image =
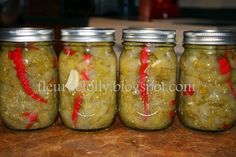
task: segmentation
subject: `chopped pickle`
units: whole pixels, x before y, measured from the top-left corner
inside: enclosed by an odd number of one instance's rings
[[[141,129],[146,130],[150,130],[163,129],[169,126],[172,122],[174,117],[175,111],[175,99],[176,93],[175,89],[176,81],[176,67],[177,61],[176,56],[174,52],[174,44],[162,44],[164,45],[152,43],[148,44],[130,42],[124,42],[124,49],[121,56],[120,63],[120,82],[121,86],[120,97],[119,111],[121,120],[125,125],[131,128]],[[169,90],[169,88],[172,84],[174,86],[173,90]]]
[[[100,129],[108,127],[113,121],[115,116],[116,110],[116,93],[114,87],[116,83],[116,57],[113,51],[112,46],[113,44],[109,42],[108,43],[104,43],[68,43],[64,46],[76,53],[70,53],[73,55],[68,55],[67,53],[61,52],[59,62],[60,82],[61,86],[65,86],[64,90],[60,90],[60,111],[61,117],[65,125],[69,128],[83,130],[89,130]]]
[[[217,46],[208,46],[186,45],[186,50],[181,58],[180,67],[180,84],[194,84],[194,93],[191,95],[186,95],[184,91],[180,93],[179,115],[180,119],[186,126],[197,129],[201,130],[210,131],[219,131],[227,129],[234,124],[236,117],[235,77],[235,68],[236,60],[234,60],[235,52],[235,47]]]
[[[0,58],[0,102],[1,106],[0,110],[2,119],[5,125],[12,129],[21,130],[30,130],[44,128],[49,126],[53,124],[57,115],[56,95],[56,91],[53,90],[56,83],[56,69],[54,65],[54,61],[56,57],[51,44],[46,42],[38,43],[19,44],[13,43],[3,43],[1,47]]]

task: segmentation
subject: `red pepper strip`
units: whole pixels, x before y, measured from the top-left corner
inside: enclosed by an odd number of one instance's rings
[[[74,125],[76,125],[78,120],[78,115],[81,105],[83,101],[83,98],[81,94],[79,94],[76,98],[74,102],[73,112],[72,115],[72,119],[74,123]]]
[[[175,115],[176,114],[174,110],[173,110],[169,112],[169,117],[172,119],[174,119]],[[176,102],[175,98],[174,100],[173,98],[170,102],[171,107],[172,106],[175,106]]]
[[[87,81],[90,80],[89,73],[88,75],[88,70],[84,69],[85,70],[82,70],[80,74],[82,75],[83,80]],[[87,64],[88,66],[90,64],[92,56],[91,54],[84,54],[83,58],[84,60]]]
[[[231,72],[231,67],[229,62],[227,58],[227,56],[228,52],[225,52],[224,57],[221,57],[218,61],[218,63],[220,67],[220,71],[222,75],[223,75],[227,74]],[[226,81],[234,97],[235,99],[236,97],[236,92],[233,86],[233,84],[231,80],[228,80]]]
[[[233,84],[231,80],[228,80],[226,81],[229,86],[232,93],[235,99],[236,99],[236,92],[233,86]]]
[[[26,127],[26,129],[30,129],[33,125],[34,123],[38,121],[38,115],[34,112],[27,112],[23,113],[23,116],[27,118],[29,122],[29,123]]]
[[[193,87],[192,87],[188,85],[187,84],[185,91],[183,93],[184,96],[189,95],[191,96],[194,95],[195,92]]]
[[[176,102],[175,98],[174,100],[173,98],[170,102],[171,107],[172,106],[175,106]]]
[[[87,80],[86,81],[90,80],[90,78],[87,70],[82,70],[81,74],[83,78],[83,80]]]
[[[63,50],[64,54],[71,56],[75,54],[77,52],[68,47],[63,47]]]
[[[226,129],[228,129],[232,127],[232,125],[226,124],[224,124],[223,128]]]
[[[230,73],[231,69],[230,63],[228,62],[227,58],[223,57],[222,56],[219,60],[218,58],[218,63],[220,66],[220,70],[221,74],[225,75],[226,74]]]
[[[14,65],[15,63],[15,68],[17,76],[26,94],[30,96],[32,98],[38,101],[39,102],[43,103],[47,103],[47,100],[46,100],[38,94],[34,92],[30,85],[29,81],[27,77],[27,75],[23,61],[22,49],[21,48],[17,48],[13,51],[9,51],[8,56],[10,60],[13,60]]]
[[[74,102],[74,106],[72,115],[72,119],[74,123],[74,125],[76,125],[78,120],[78,115],[81,105],[83,101],[83,98],[81,94],[79,94],[76,98]],[[83,79],[87,81],[91,79],[90,78],[87,70],[85,68],[80,74],[82,75]],[[84,54],[83,58],[86,63],[89,64],[90,64],[90,59],[91,61],[92,55],[90,54]]]
[[[174,110],[173,110],[169,112],[169,117],[172,119],[174,119],[175,115],[176,114]]]
[[[141,63],[139,71],[139,80],[138,85],[139,83],[139,89],[142,101],[143,101],[144,105],[144,113],[146,119],[147,117],[149,108],[148,103],[148,99],[147,82],[147,78],[148,74],[147,74],[146,70],[148,66],[148,54],[147,49],[148,48],[144,47],[141,52],[140,57],[140,61]]]
[[[74,123],[74,125],[76,125],[78,120],[78,115],[81,105],[83,101],[83,98],[81,94],[79,94],[76,98],[74,102],[74,106],[72,115],[72,119]],[[87,81],[91,79],[90,78],[87,70],[85,68],[80,74],[82,75],[83,79]],[[89,64],[90,64],[90,59],[91,61],[92,55],[90,54],[84,54],[83,58],[86,63]]]
[[[83,58],[85,62],[86,60],[86,63],[90,63],[90,61],[92,57],[92,55],[90,54],[84,54]]]

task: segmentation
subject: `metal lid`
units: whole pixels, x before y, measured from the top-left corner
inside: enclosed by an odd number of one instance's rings
[[[184,32],[184,44],[192,44],[209,45],[219,45],[232,44],[236,44],[236,31],[234,30],[199,30],[197,31],[188,31]]]
[[[73,28],[63,29],[61,30],[61,34],[62,38],[61,39],[62,41],[73,42],[114,42],[115,40],[115,30],[110,28],[102,28],[84,27],[79,27],[77,28]]]
[[[128,29],[123,29],[123,41],[141,42],[152,42],[169,43],[175,43],[176,41],[176,31],[172,30],[163,30],[152,28],[126,28]]]
[[[37,28],[3,28],[1,29],[0,30],[0,41],[13,42],[36,42],[51,41],[54,39],[53,36],[53,30],[49,29]]]

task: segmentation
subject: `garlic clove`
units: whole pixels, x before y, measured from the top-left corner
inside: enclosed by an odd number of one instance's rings
[[[79,85],[79,74],[77,70],[72,69],[70,72],[67,82],[65,86],[69,91],[74,91]]]

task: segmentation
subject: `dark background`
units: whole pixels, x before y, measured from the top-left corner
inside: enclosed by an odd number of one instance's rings
[[[94,16],[106,17],[113,18],[122,18],[126,19],[135,20],[139,19],[140,1],[142,0],[45,0],[0,0],[0,27],[19,26],[35,25],[56,26],[87,26],[88,24],[89,17]],[[236,8],[219,8],[214,9],[206,8],[197,8],[193,7],[189,8],[178,6],[178,0],[161,0],[163,5],[169,5],[169,1],[177,7],[179,12],[176,16],[178,18],[196,18],[207,19],[216,21],[216,24],[222,24],[222,22],[228,24],[235,24],[236,20]],[[154,3],[159,1],[157,0],[149,0]],[[169,7],[169,11],[174,9]]]

